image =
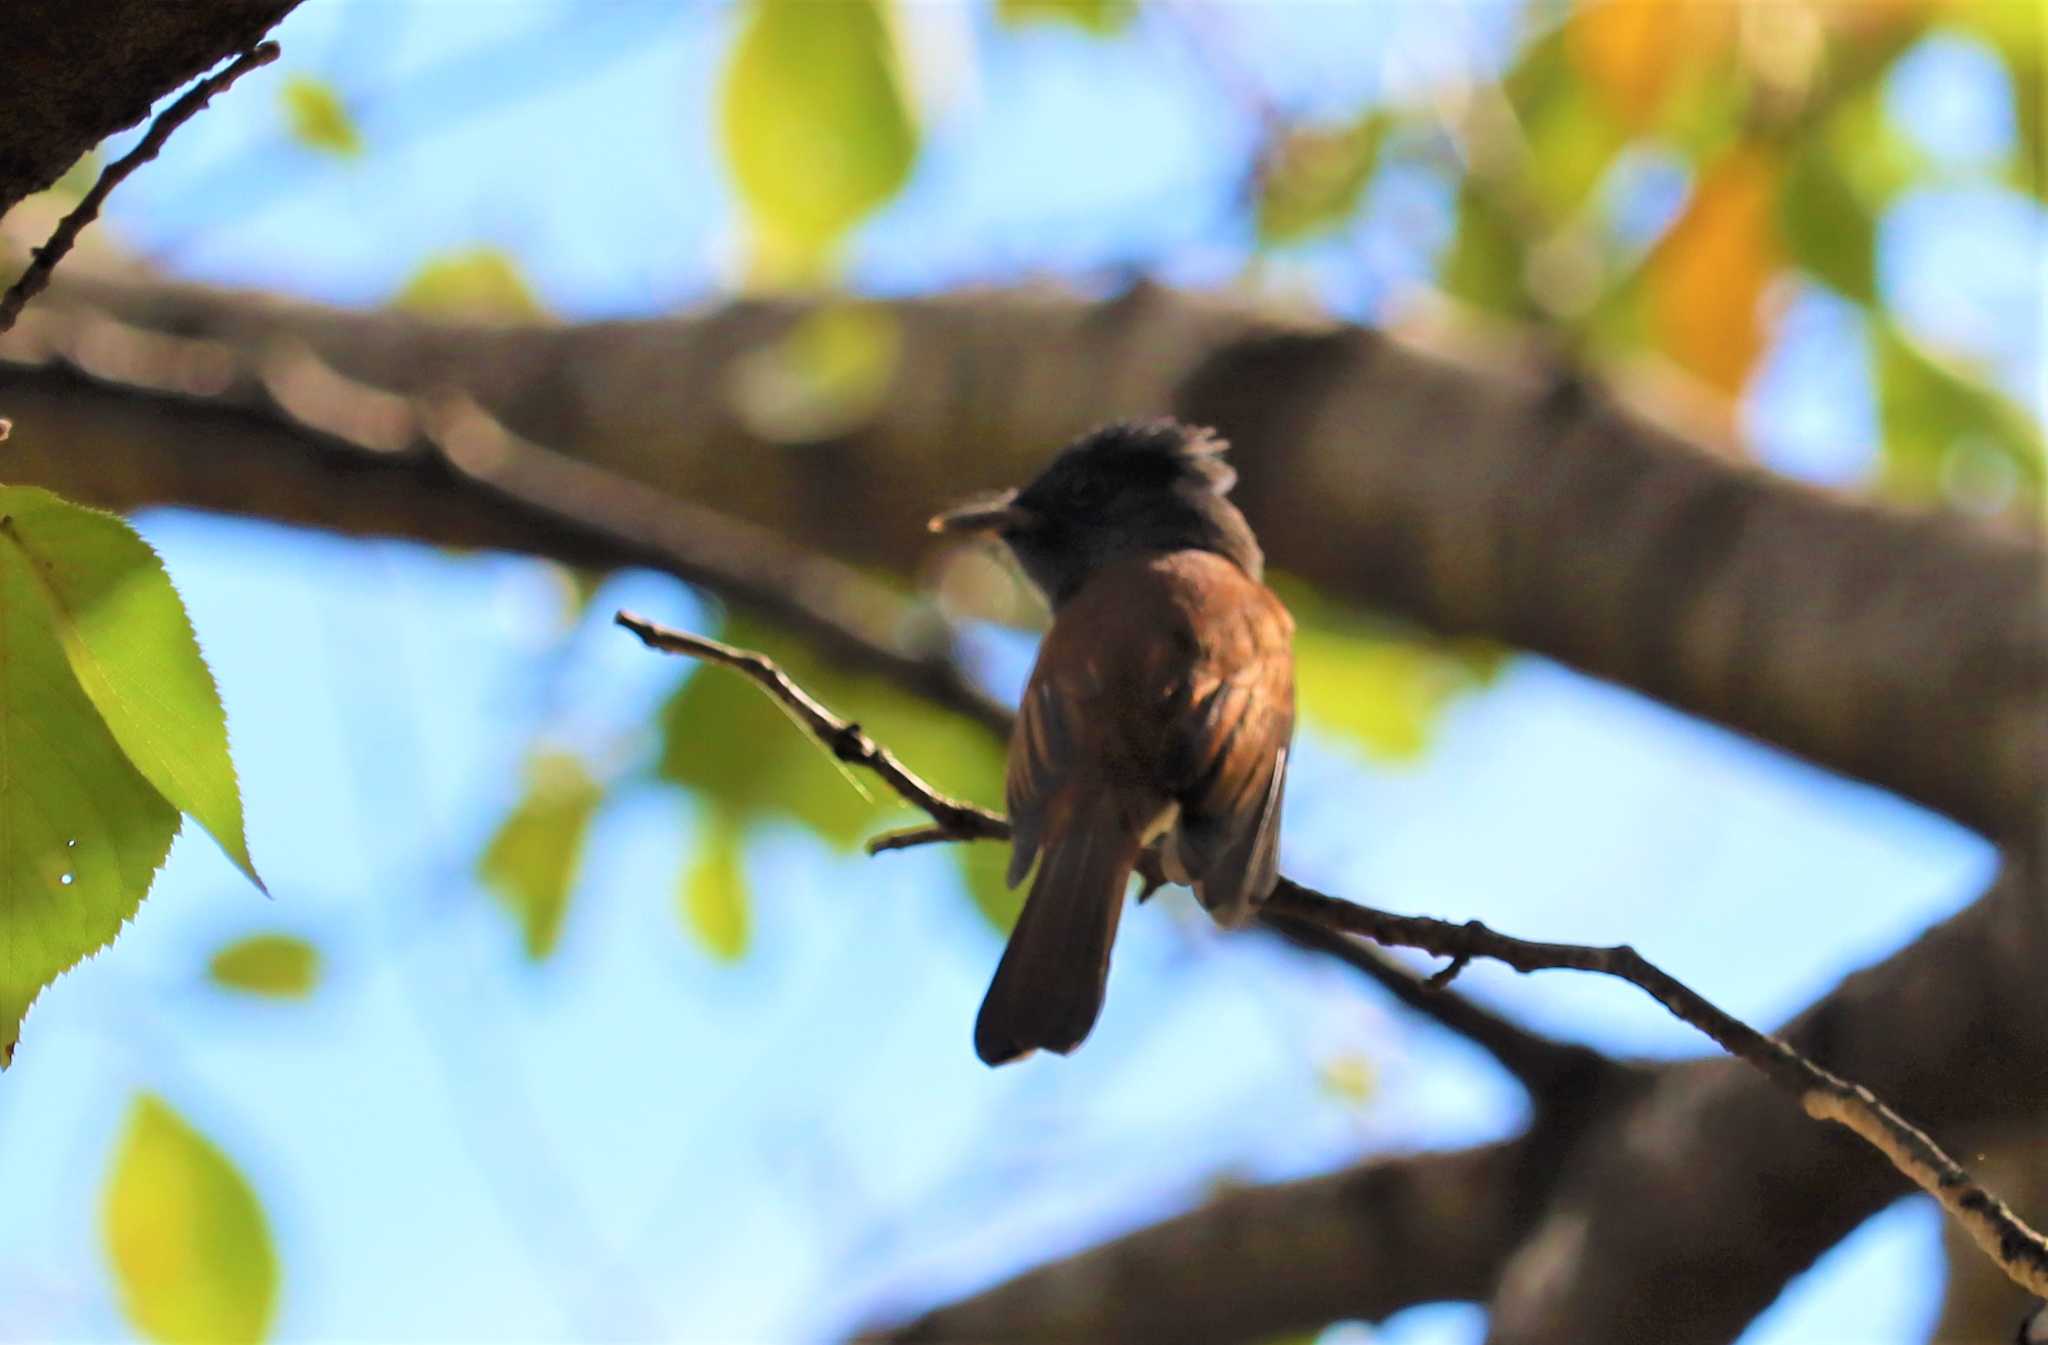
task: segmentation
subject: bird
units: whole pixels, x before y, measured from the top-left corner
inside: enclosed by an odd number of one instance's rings
[[[982,1062],[996,1066],[1041,1050],[1069,1054],[1087,1037],[1102,1010],[1110,958],[1129,878],[1155,841],[1165,877],[1188,885],[1218,924],[1233,928],[1250,920],[1275,887],[1281,810],[1294,721],[1293,619],[1265,582],[1263,552],[1240,510],[1225,497],[1237,479],[1215,430],[1159,419],[1110,423],[1072,441],[1029,484],[952,508],[929,521],[934,533],[999,538],[1052,608],[1052,620],[1023,693],[1008,750],[1004,793],[1013,833],[1008,885],[1035,876],[977,1017],[973,1043]]]

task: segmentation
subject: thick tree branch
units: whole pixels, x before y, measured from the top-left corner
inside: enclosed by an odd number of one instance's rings
[[[0,45],[0,90],[4,90],[6,116],[0,116],[0,215],[29,194],[51,185],[76,160],[109,135],[142,121],[155,100],[234,54],[248,50],[299,2],[295,0],[211,0],[205,4],[166,4],[156,0],[11,0],[7,10],[7,41]]]
[[[1338,1174],[1226,1192],[1194,1210],[1039,1269],[864,1339],[896,1342],[1158,1342],[1162,1345],[1227,1345],[1312,1330],[1346,1318],[1379,1319],[1415,1303],[1486,1297],[1500,1265],[1524,1234],[1541,1199],[1531,1199],[1530,1180],[1554,1172],[1563,1137],[1545,1134],[1456,1152],[1378,1159]]]
[[[85,227],[94,222],[111,191],[141,166],[155,158],[178,128],[198,113],[217,95],[251,70],[275,61],[281,50],[275,42],[264,41],[242,53],[226,67],[202,80],[157,118],[141,141],[126,155],[103,169],[92,187],[62,219],[46,242],[34,252],[31,262],[0,299],[0,333],[11,329],[24,305],[47,286],[57,264],[68,253]]]
[[[2032,837],[2048,782],[2048,626],[2039,543],[1856,504],[1774,478],[1662,431],[1592,393],[1562,397],[1539,367],[1436,350],[1343,324],[1285,324],[1228,301],[1143,288],[1107,305],[1039,292],[996,292],[887,304],[903,353],[876,420],[826,446],[766,440],[733,394],[735,361],[772,351],[808,309],[747,302],[679,321],[479,330],[164,287],[81,283],[71,272],[0,347],[17,368],[0,385],[18,427],[10,474],[120,509],[165,500],[361,531],[516,548],[613,565],[635,557],[446,471],[431,455],[335,453],[330,397],[264,398],[265,379],[282,359],[406,402],[456,389],[514,434],[617,478],[771,527],[858,564],[908,574],[921,562],[930,507],[967,490],[1024,477],[1069,433],[1109,417],[1167,410],[1217,424],[1238,444],[1242,499],[1275,564],[1337,595],[1540,651],[1921,801],[1998,838]],[[62,447],[83,437],[95,445],[91,470]]]
[[[1465,924],[1380,911],[1314,891],[1283,877],[1262,908],[1262,918],[1307,924],[1453,959],[1453,967],[1477,956],[1499,961],[1521,972],[1560,969],[1601,973],[1630,982],[1800,1101],[1810,1116],[1844,1125],[1881,1152],[1900,1173],[1933,1196],[2017,1285],[2048,1296],[2048,1242],[1978,1184],[1924,1132],[1905,1120],[1869,1091],[1817,1065],[1781,1039],[1765,1035],[1729,1015],[1625,945],[1601,948],[1533,941],[1503,935],[1474,920]],[[658,626],[623,611],[617,620],[654,647],[724,664],[751,677],[800,716],[812,733],[842,761],[865,766],[905,800],[931,816],[934,830],[953,840],[1008,839],[1008,823],[987,810],[939,795],[854,725],[820,705],[763,655]]]

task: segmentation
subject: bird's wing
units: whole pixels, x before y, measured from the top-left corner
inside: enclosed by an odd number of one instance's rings
[[[1144,833],[1165,806],[1181,806],[1181,855],[1207,904],[1225,918],[1240,919],[1270,891],[1276,873],[1277,821],[1294,713],[1290,616],[1268,590],[1221,556],[1192,551],[1105,569],[1063,608],[1044,644],[1023,698],[1009,756],[1007,803],[1015,833],[1009,881],[1020,882],[1044,843],[1047,814],[1058,791],[1085,783],[1090,797],[1114,800],[1117,825]]]
[[[1191,626],[1198,634],[1198,650],[1187,673],[1184,708],[1172,720],[1170,781],[1181,810],[1176,846],[1205,906],[1224,924],[1241,924],[1270,893],[1277,879],[1278,830],[1294,717],[1292,620],[1269,589],[1234,570],[1201,584],[1202,606]]]

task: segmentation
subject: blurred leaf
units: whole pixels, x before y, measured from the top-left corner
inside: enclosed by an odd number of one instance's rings
[[[1015,26],[1046,22],[1064,22],[1098,35],[1112,34],[1126,27],[1135,16],[1138,0],[997,0],[997,15],[1002,22]]]
[[[1742,144],[1704,170],[1682,215],[1653,251],[1644,270],[1652,321],[1659,347],[1677,363],[1732,399],[1738,396],[1766,341],[1760,300],[1780,261],[1775,204],[1780,171],[1774,159],[1759,147]]]
[[[1795,157],[1781,189],[1779,221],[1791,259],[1846,296],[1867,304],[1876,304],[1876,224],[1871,207],[1858,197],[1842,174],[1836,159],[1820,141],[1809,141]]]
[[[1523,317],[1533,309],[1527,288],[1522,243],[1489,196],[1478,191],[1468,180],[1458,194],[1457,228],[1441,267],[1440,285],[1447,294],[1490,313]]]
[[[1262,168],[1256,212],[1257,235],[1268,245],[1289,245],[1336,231],[1352,218],[1376,165],[1391,120],[1385,112],[1376,110],[1347,125],[1293,128],[1282,134],[1269,150]]]
[[[211,672],[204,662],[185,608],[154,550],[121,517],[75,505],[36,487],[0,488],[0,540],[33,574],[50,608],[70,671],[135,769],[174,807],[196,818],[251,881],[262,887],[247,848],[242,803],[229,748],[225,716]]]
[[[104,1204],[104,1230],[118,1295],[125,1314],[143,1335],[167,1345],[239,1345],[264,1340],[275,1312],[279,1273],[271,1236],[256,1196],[228,1157],[154,1095],[137,1098],[115,1157]]]
[[[749,941],[749,903],[743,859],[743,833],[739,819],[724,809],[710,811],[698,856],[686,872],[681,890],[681,913],[686,927],[713,957],[724,962],[736,962],[745,955]]]
[[[894,194],[906,180],[916,153],[917,131],[897,76],[896,58],[881,0],[836,0],[828,5],[792,0],[750,0],[724,81],[721,110],[725,153],[760,240],[760,266],[769,281],[814,281],[824,272],[834,246],[859,220]]]
[[[553,951],[560,933],[589,824],[602,798],[602,789],[573,756],[553,753],[540,756],[531,765],[527,795],[496,833],[479,861],[479,875],[522,927],[527,957],[542,960]]]
[[[2025,412],[1983,382],[1934,357],[1888,322],[1874,326],[1880,414],[1884,437],[1883,487],[1894,497],[1920,503],[1958,495],[1956,474],[1959,469],[1981,475],[1987,470],[2005,472],[2010,484],[2010,506],[2038,519],[2043,503],[2044,462],[2041,435]],[[1997,501],[1951,500],[1979,507]]]
[[[1361,1108],[1370,1103],[1376,1093],[1378,1084],[1377,1073],[1370,1059],[1359,1053],[1348,1053],[1325,1060],[1319,1071],[1319,1082],[1324,1092],[1337,1100],[1355,1108]]]
[[[95,149],[80,156],[62,176],[46,190],[53,196],[75,204],[95,185],[104,168],[104,159]]]
[[[305,148],[342,157],[353,157],[363,152],[362,140],[345,103],[336,89],[328,82],[303,74],[294,74],[284,81],[279,94],[292,139]]]
[[[499,249],[480,247],[433,256],[422,262],[391,302],[399,309],[431,317],[530,323],[546,318],[546,312],[513,259]]]
[[[1825,125],[1824,151],[1856,197],[1869,204],[1874,214],[1881,214],[1891,199],[1927,176],[1931,166],[1923,152],[1893,121],[1885,104],[1883,80],[1873,80],[1868,86],[1842,100]]]
[[[1582,206],[1628,138],[1625,125],[1602,106],[1593,90],[1571,65],[1563,32],[1554,32],[1529,44],[1501,86],[1516,114],[1528,161],[1517,168],[1518,187],[1543,206],[1549,217],[1541,222],[1544,229],[1555,229]]]
[[[1673,29],[1681,23],[1688,0],[1578,0],[1565,24],[1565,44],[1575,67],[1623,122],[1638,130],[1652,123],[1671,87],[1672,79],[1682,60],[1692,55],[1674,37]]]
[[[660,712],[663,740],[659,776],[697,791],[745,824],[766,816],[796,819],[844,850],[854,848],[905,806],[872,779],[849,771],[754,682],[731,669],[701,665]],[[983,729],[873,678],[851,676],[828,665],[790,638],[745,620],[733,620],[720,637],[731,643],[768,653],[795,680],[837,713],[856,721],[939,790],[959,797],[1000,790],[1003,748]]]
[[[307,998],[316,988],[320,973],[320,956],[317,949],[301,937],[276,933],[250,936],[236,941],[218,950],[209,963],[209,976],[220,986],[253,994],[282,998]]]
[[[2038,197],[2048,194],[2048,23],[2039,4],[2028,0],[1985,0],[1979,3],[1957,5],[1944,15],[1993,47],[2004,61],[2012,90],[2016,145],[2014,184]]]
[[[884,306],[849,301],[825,304],[809,312],[784,338],[739,357],[731,366],[733,400],[737,413],[751,431],[770,442],[817,443],[849,432],[866,423],[882,405],[894,381],[900,359],[901,331],[895,316]]]
[[[1360,744],[1371,757],[1392,762],[1412,761],[1423,754],[1443,713],[1457,696],[1491,683],[1505,662],[1505,652],[1484,642],[1435,640],[1365,618],[1283,578],[1275,584],[1296,620],[1295,657],[1298,699],[1302,716],[1311,725]]]

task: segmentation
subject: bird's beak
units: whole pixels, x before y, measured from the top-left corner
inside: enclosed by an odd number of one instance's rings
[[[988,534],[1030,527],[1039,520],[1035,512],[1016,503],[1017,491],[1011,490],[994,497],[962,505],[934,516],[927,525],[930,532],[960,535]]]

